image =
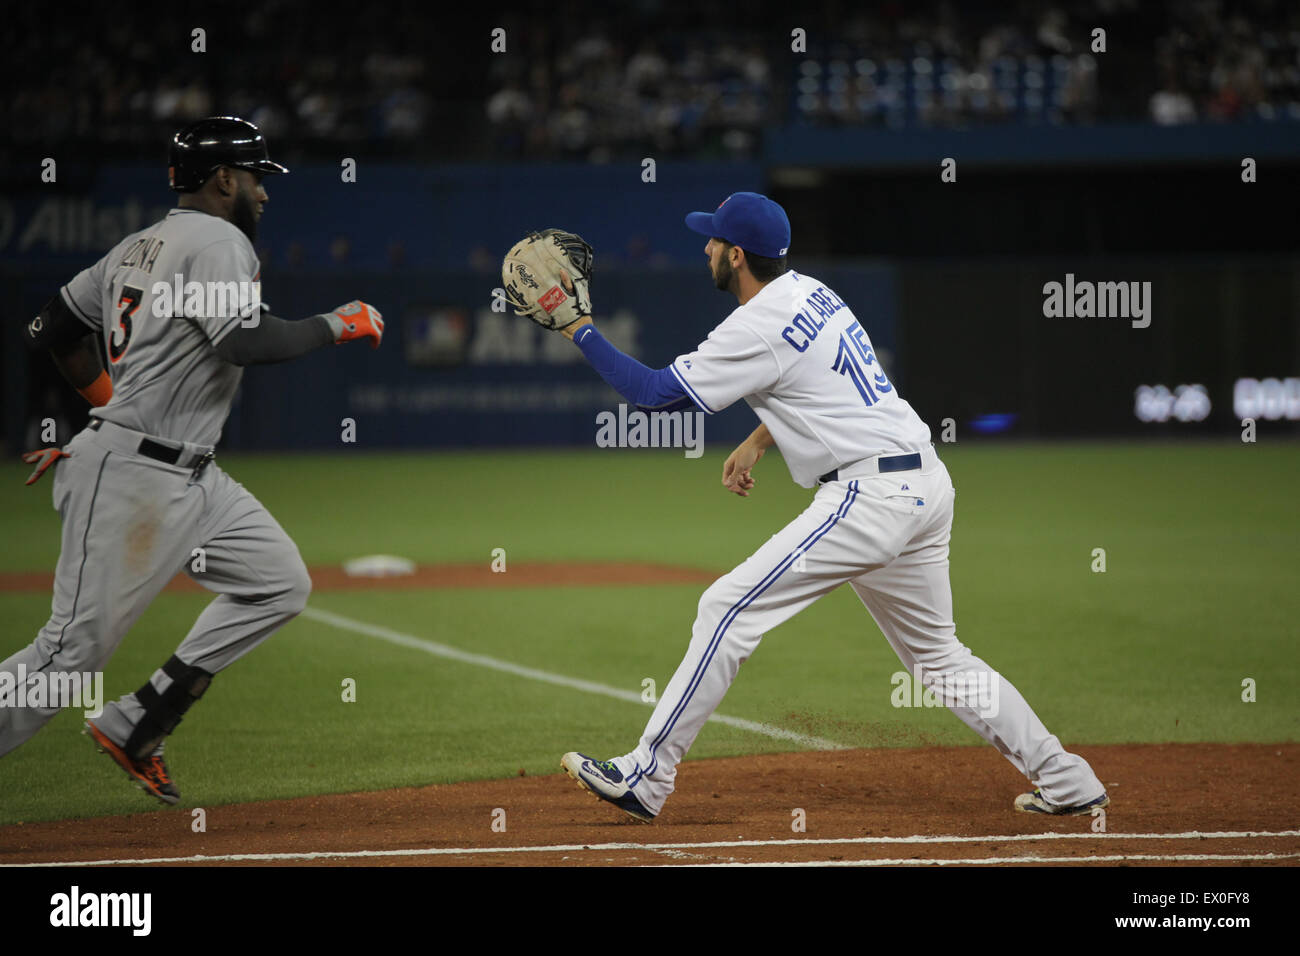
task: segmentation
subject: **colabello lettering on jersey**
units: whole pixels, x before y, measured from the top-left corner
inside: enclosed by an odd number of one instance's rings
[[[791,325],[782,330],[782,338],[798,352],[804,352],[826,326],[827,320],[839,310],[845,308],[845,303],[823,286],[820,286],[805,299],[805,307],[794,316]]]

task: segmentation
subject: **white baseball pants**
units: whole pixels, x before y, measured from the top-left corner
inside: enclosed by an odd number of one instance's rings
[[[830,482],[820,487],[809,507],[740,566],[711,585],[702,596],[687,653],[660,698],[636,749],[613,760],[638,798],[651,812],[658,813],[674,788],[675,769],[766,632],[778,626],[842,583],[849,582],[907,669],[921,678],[962,721],[995,747],[1055,805],[1076,805],[1100,796],[1105,789],[1084,759],[1065,751],[1014,687],[956,639],[948,570],[954,491],[947,469],[930,448],[924,455],[922,469]],[[995,687],[995,708],[974,689]]]

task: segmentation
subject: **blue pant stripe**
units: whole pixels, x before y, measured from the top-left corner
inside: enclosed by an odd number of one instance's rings
[[[648,767],[643,769],[638,766],[628,778],[628,787],[634,786],[647,774],[652,773],[657,766],[657,748],[671,731],[698,687],[729,626],[740,613],[770,587],[798,558],[809,547],[831,530],[841,517],[847,513],[858,493],[857,481],[850,483],[846,497],[835,513],[806,538],[740,600],[730,608],[716,628],[704,655],[695,670],[687,690],[670,715],[669,720],[653,741],[650,750],[652,758]]]

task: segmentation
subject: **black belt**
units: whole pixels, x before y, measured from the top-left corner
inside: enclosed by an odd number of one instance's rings
[[[879,458],[877,462],[879,473],[888,473],[919,469],[922,463],[920,452],[902,455]],[[838,480],[838,469],[834,469],[817,479],[822,484]]]
[[[146,437],[141,440],[138,449],[139,453],[146,456],[165,463],[175,465],[179,460],[183,449],[169,447]]]
[[[182,447],[174,447],[165,445],[145,436],[140,442],[137,449],[138,453],[167,464],[175,465],[179,462],[184,451]],[[194,474],[196,477],[213,458],[213,454],[207,454],[198,457],[194,467]],[[93,418],[88,427],[92,430],[98,430],[102,424],[102,419]]]

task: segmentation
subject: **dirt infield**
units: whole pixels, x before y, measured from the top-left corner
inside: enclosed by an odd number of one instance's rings
[[[710,583],[720,576],[718,572],[677,566],[646,563],[606,563],[584,562],[552,563],[509,563],[505,572],[495,573],[486,563],[421,565],[411,574],[377,577],[348,575],[341,566],[329,565],[309,568],[314,590],[382,590],[605,586]],[[53,574],[49,572],[0,572],[0,592],[28,591],[49,592],[53,587]],[[197,593],[208,593],[185,574],[179,574],[167,585],[167,590]]]
[[[679,770],[677,791],[655,824],[641,825],[583,791],[561,772],[550,775],[209,807],[181,764],[171,768],[185,797],[180,807],[163,808],[137,793],[117,770],[124,805],[138,805],[141,812],[125,816],[14,825],[0,828],[0,865],[55,863],[123,864],[395,866],[812,865],[917,866],[1050,864],[1107,865],[1297,865],[1300,861],[1300,743],[1123,745],[1075,748],[1096,767],[1113,800],[1104,817],[1051,818],[1014,813],[1011,800],[1026,787],[1011,765],[990,747],[917,747],[785,754],[684,762]],[[710,583],[717,572],[651,564],[511,564],[505,574],[479,564],[420,566],[413,575],[351,578],[338,566],[311,568],[315,589],[491,588]],[[50,591],[51,574],[0,574],[0,591]],[[180,575],[169,589],[199,592],[199,585]],[[206,832],[193,832],[194,808],[205,811]]]
[[[586,793],[563,774],[207,807],[205,833],[192,832],[193,808],[203,805],[201,794],[187,790],[184,766],[172,768],[187,799],[179,806],[124,816],[0,827],[0,863],[148,861],[207,865],[562,866],[694,864],[873,865],[914,866],[1050,864],[1157,865],[1295,865],[1300,861],[1299,744],[1122,745],[1077,748],[1098,770],[1113,800],[1103,822],[1091,817],[1050,818],[1016,813],[1010,808],[1024,781],[992,748],[974,747],[803,752],[683,763],[677,791],[655,824],[642,825]],[[795,829],[801,810],[806,829]],[[153,806],[140,794],[142,810]]]

